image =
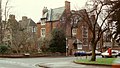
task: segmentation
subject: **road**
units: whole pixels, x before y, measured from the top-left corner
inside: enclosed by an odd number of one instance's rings
[[[85,65],[77,64],[73,63],[73,59],[74,60],[78,59],[75,57],[43,57],[39,58],[0,58],[0,68],[43,68],[41,67],[36,66],[39,65],[37,64],[44,66],[42,65],[50,67],[51,68],[111,68],[109,67],[99,66]],[[83,57],[81,58],[79,59],[81,59],[85,58]]]

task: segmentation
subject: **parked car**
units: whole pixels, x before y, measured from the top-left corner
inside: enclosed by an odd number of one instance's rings
[[[107,57],[117,57],[119,55],[118,50],[111,50],[112,53],[111,56],[109,56],[108,50],[106,51],[102,53],[101,52],[101,56],[104,58]]]
[[[86,52],[84,51],[76,51],[74,54],[75,58],[77,56],[86,56]]]
[[[101,52],[100,52],[96,50],[95,51],[96,56],[97,55],[101,55]],[[92,51],[88,52],[85,52],[89,55],[92,55]]]
[[[120,56],[120,51],[117,53],[119,53],[118,56]]]

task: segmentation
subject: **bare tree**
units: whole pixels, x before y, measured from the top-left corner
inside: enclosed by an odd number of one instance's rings
[[[11,45],[12,51],[13,49],[16,53],[20,53],[31,52],[34,48],[32,46],[36,47],[35,46],[35,45],[37,41],[36,35],[33,35],[33,32],[28,31],[27,29],[21,28],[19,22],[18,22],[14,19],[9,19],[8,22],[10,25],[9,24],[9,29],[11,36]]]
[[[78,16],[79,16],[77,20],[79,22],[80,21],[79,17],[81,17],[83,21],[84,20],[87,24],[89,29],[90,29],[92,36],[91,40],[92,54],[91,61],[96,61],[96,57],[95,52],[97,44],[101,39],[103,35],[104,32],[110,28],[108,28],[108,24],[107,20],[114,11],[107,11],[109,10],[111,6],[110,6],[107,4],[105,3],[108,3],[103,0],[91,0],[87,2],[86,3],[86,8],[85,6],[86,10],[84,9],[81,11],[74,12],[72,15],[71,13],[71,17],[75,15],[76,14]]]
[[[95,20],[91,21],[88,22],[89,28],[91,29],[92,35],[91,45],[92,47],[92,56],[91,61],[95,61],[96,59],[95,52],[98,41],[100,40],[104,32],[109,29],[108,25],[109,25],[108,21],[107,21],[110,16],[114,11],[109,11],[109,10],[111,6],[110,6],[107,4],[105,3],[109,3],[104,1],[105,0],[91,0],[91,4],[88,5],[86,6],[90,6],[91,5],[92,9],[90,12],[91,14],[92,12],[95,16]],[[89,24],[89,22],[91,23],[93,24]],[[99,28],[98,26],[99,23]],[[96,31],[97,29],[97,33]]]
[[[6,32],[4,32],[7,28],[8,26],[7,21],[9,13],[9,12],[11,8],[12,7],[8,6],[10,0],[6,0],[5,5],[3,11],[2,10],[2,0],[0,0],[0,31],[1,29],[0,33],[0,37],[1,43],[3,43],[4,33]],[[2,21],[2,16],[3,18],[4,16],[4,21]],[[3,16],[2,15],[3,12]]]
[[[11,0],[7,0],[5,3],[4,10],[3,14],[4,12],[3,16],[4,14],[4,22],[3,25],[4,23],[3,28],[6,29],[8,27],[7,22],[10,11],[12,7],[13,6],[8,6],[10,1]]]

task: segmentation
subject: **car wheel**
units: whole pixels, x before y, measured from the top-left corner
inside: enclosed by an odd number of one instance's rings
[[[104,58],[103,54],[102,57],[103,58]]]
[[[76,57],[77,57],[77,55],[73,55]]]
[[[114,57],[117,58],[117,55]]]

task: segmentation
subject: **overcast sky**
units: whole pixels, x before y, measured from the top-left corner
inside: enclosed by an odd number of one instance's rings
[[[61,7],[64,6],[66,0],[16,0],[10,0],[9,2],[9,6],[13,6],[12,7],[10,11],[10,14],[14,14],[15,15],[17,20],[19,21],[22,17],[23,16],[27,16],[27,17],[32,19],[36,22],[38,22],[40,20],[42,12],[42,10],[44,7],[44,6],[48,8],[48,9],[53,8]],[[77,9],[77,10],[83,7],[84,7],[86,0],[67,0],[68,1],[72,2],[71,3],[71,9]],[[7,0],[2,0],[2,6],[6,5],[5,4],[5,1]]]

